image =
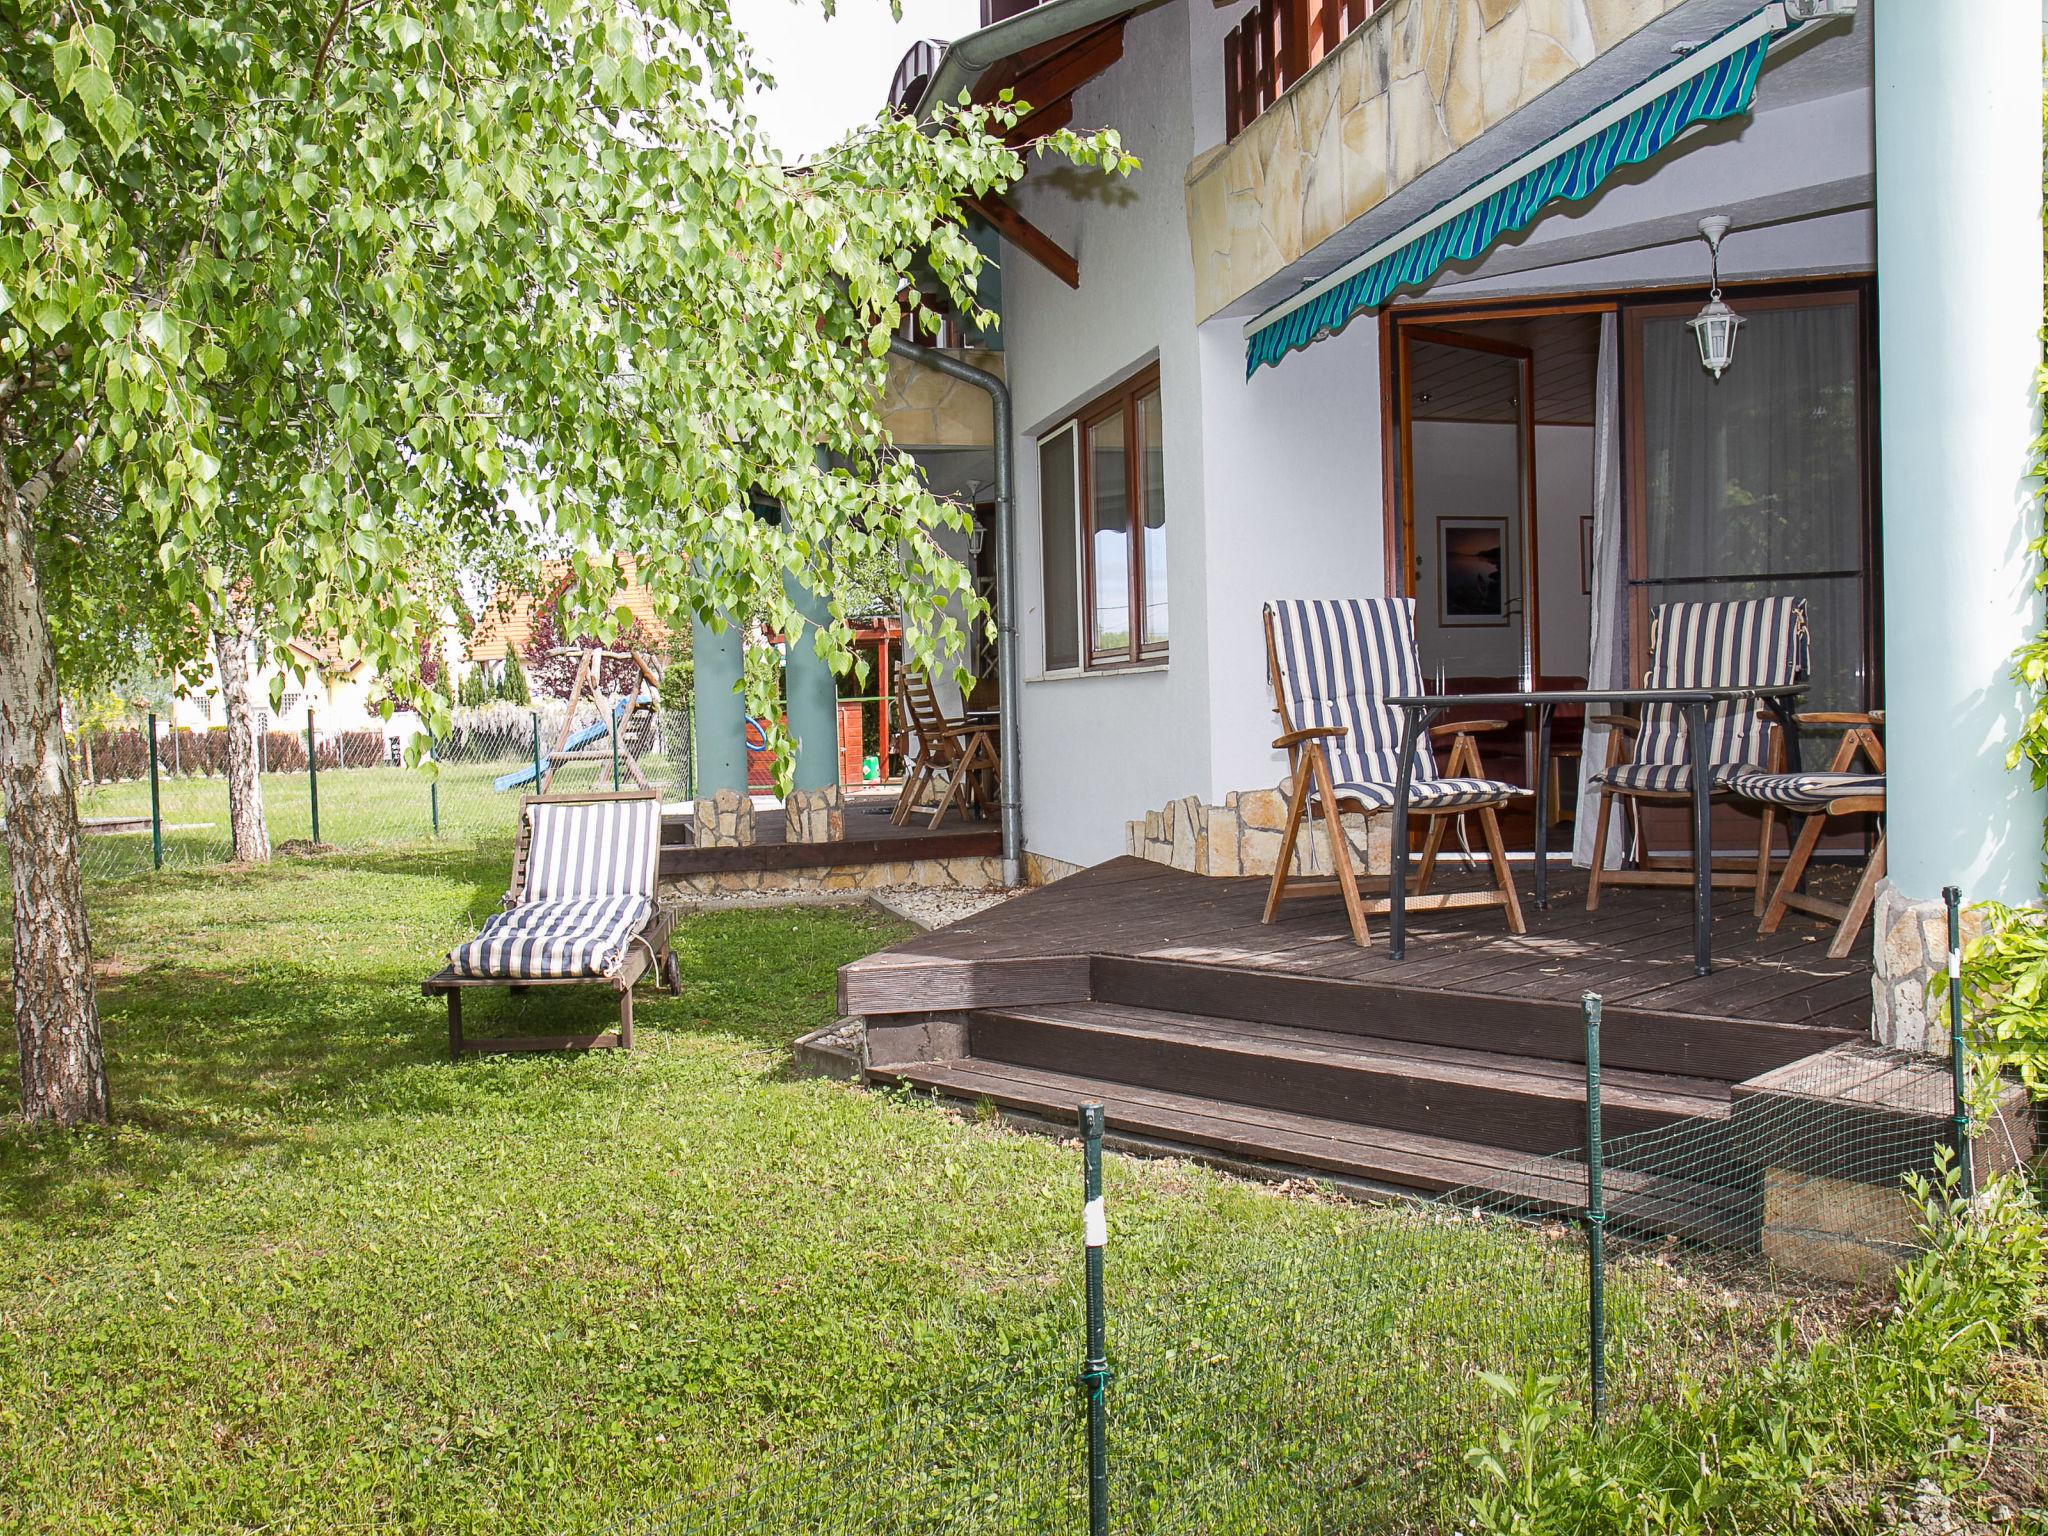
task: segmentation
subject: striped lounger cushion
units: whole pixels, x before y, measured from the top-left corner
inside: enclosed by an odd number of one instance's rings
[[[660,801],[651,797],[581,803],[538,804],[531,807],[531,832],[523,902],[626,894],[655,897],[658,868],[661,818]]]
[[[609,978],[616,973],[632,941],[649,919],[654,905],[644,896],[630,894],[528,902],[490,918],[479,935],[450,952],[451,969],[466,978],[507,980]]]
[[[1737,773],[1728,779],[1728,789],[1744,798],[1788,809],[1813,811],[1822,809],[1835,800],[1858,797],[1884,796],[1886,780],[1882,774],[1842,772],[1778,773],[1756,771]]]
[[[653,913],[658,874],[661,806],[657,798],[632,799],[531,805],[525,884],[520,904],[489,919],[480,935],[450,953],[451,968],[463,977],[505,980],[608,978],[617,973],[630,943]]]
[[[1359,799],[1372,811],[1393,807],[1404,713],[1386,699],[1424,692],[1414,633],[1414,603],[1406,597],[1344,600],[1288,600],[1274,603],[1276,643],[1292,727],[1343,726],[1344,736],[1324,739],[1337,794]],[[1439,777],[1427,736],[1418,743],[1410,784],[1409,806],[1419,809],[1472,809],[1500,805],[1529,791],[1499,780]]]

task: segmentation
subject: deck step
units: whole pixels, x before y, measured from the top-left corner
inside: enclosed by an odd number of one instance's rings
[[[1430,1137],[1450,1136],[1517,1155],[1547,1155],[1582,1145],[1585,1120],[1583,1068],[1573,1062],[1099,1002],[1005,1006],[970,1013],[967,1054],[978,1062],[1068,1073],[1106,1082],[1197,1096],[1201,1102],[1303,1114],[1324,1120]],[[1623,1137],[1679,1122],[1725,1122],[1729,1112],[1729,1085],[1718,1080],[1612,1069],[1603,1074],[1603,1122],[1607,1137]]]
[[[1303,1169],[1406,1194],[1485,1193],[1520,1215],[1571,1213],[1583,1208],[1586,1196],[1583,1165],[1539,1160],[1481,1143],[1358,1124],[1344,1119],[1222,1102],[1201,1096],[1127,1084],[1081,1074],[981,1059],[911,1063],[874,1074],[874,1081],[901,1084],[1069,1124],[1083,1103],[1102,1102],[1111,1133],[1154,1140],[1241,1161]],[[1611,1224],[1638,1235],[1667,1235],[1718,1243],[1739,1243],[1753,1237],[1758,1218],[1754,1191],[1723,1188],[1617,1169],[1610,1171],[1605,1185]]]

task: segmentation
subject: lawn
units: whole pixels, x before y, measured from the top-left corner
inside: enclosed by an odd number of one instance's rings
[[[898,934],[865,907],[696,915],[679,927],[685,996],[646,998],[634,1052],[446,1062],[442,1016],[416,982],[502,895],[504,847],[429,845],[283,861],[267,871],[168,871],[94,893],[116,1125],[63,1135],[0,1128],[0,1528],[12,1532],[1080,1530],[1078,1151],[918,1100],[793,1076],[789,1041],[832,1015],[834,968]],[[1110,1159],[1113,1488],[1120,1532],[1428,1528],[1469,1485],[1460,1454],[1494,1412],[1478,1370],[1542,1367],[1577,1382],[1582,1250],[1567,1234],[1378,1211],[1230,1179],[1181,1162]],[[1644,1262],[1613,1286],[1620,1392],[1653,1391],[1670,1358],[1729,1358],[1758,1329],[1745,1308]],[[539,993],[475,1006],[476,1028],[496,1030],[571,1005]],[[596,993],[575,1003],[598,1028],[610,1005]]]

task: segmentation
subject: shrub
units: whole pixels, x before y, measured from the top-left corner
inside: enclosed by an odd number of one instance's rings
[[[1711,1388],[1683,1379],[1668,1406],[1650,1407],[1602,1437],[1585,1426],[1581,1410],[1563,1402],[1558,1377],[1486,1378],[1511,1407],[1510,1424],[1491,1442],[1466,1453],[1484,1486],[1471,1505],[1475,1528],[1499,1536],[1628,1531],[1683,1536],[1736,1531],[1815,1532],[1875,1528],[1887,1492],[1926,1486],[1947,1496],[1978,1482],[1987,1463],[1986,1428],[1976,1406],[1994,1352],[2041,1340],[2048,1290],[2048,1222],[2025,1180],[2011,1173],[1993,1181],[1974,1205],[1958,1197],[1958,1172],[1945,1154],[1937,1154],[1938,1180],[1910,1179],[1924,1251],[1897,1273],[1894,1305],[1882,1321],[1846,1336],[1806,1345],[1781,1322],[1762,1363]]]
[[[1968,945],[1963,960],[1961,983],[1972,1055],[1984,1064],[1986,1075],[1999,1070],[2016,1070],[2036,1099],[2048,1099],[2048,914],[2038,909],[1985,904],[1986,930]],[[1946,976],[1938,977],[1933,996],[1945,993]]]
[[[531,704],[531,692],[525,670],[516,651],[507,651],[503,674],[497,683],[496,698],[523,708]]]

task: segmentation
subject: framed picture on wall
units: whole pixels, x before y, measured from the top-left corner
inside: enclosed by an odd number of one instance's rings
[[[1593,566],[1594,520],[1591,514],[1581,516],[1580,523],[1581,584],[1582,593],[1590,596]]]
[[[1504,625],[1508,623],[1507,519],[1490,517],[1445,517],[1438,520],[1438,622],[1445,627]]]

